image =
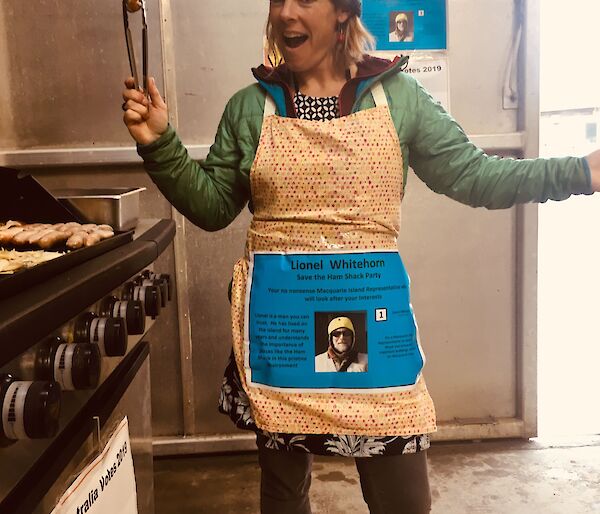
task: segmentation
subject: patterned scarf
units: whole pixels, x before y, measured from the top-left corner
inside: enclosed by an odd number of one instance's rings
[[[336,368],[336,371],[341,372],[346,372],[348,368],[352,363],[357,361],[357,357],[358,353],[354,346],[354,344],[348,351],[343,353],[337,352],[334,348],[332,343],[330,343],[327,352],[329,358],[332,359]]]

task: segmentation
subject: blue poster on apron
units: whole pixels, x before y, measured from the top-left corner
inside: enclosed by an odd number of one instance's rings
[[[394,251],[369,251],[352,253],[280,253],[258,252],[251,255],[245,324],[246,364],[247,379],[253,386],[302,391],[350,390],[357,392],[411,388],[416,382],[425,363],[410,302],[409,279],[399,254]]]

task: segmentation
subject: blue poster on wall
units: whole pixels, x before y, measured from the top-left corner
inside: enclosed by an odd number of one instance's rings
[[[446,0],[362,0],[362,19],[369,30],[376,38],[376,50],[447,50]]]

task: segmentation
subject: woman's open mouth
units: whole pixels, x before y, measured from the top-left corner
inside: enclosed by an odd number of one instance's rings
[[[295,35],[291,36],[283,36],[283,40],[286,47],[291,48],[297,48],[303,44],[308,38],[308,36],[306,35]]]

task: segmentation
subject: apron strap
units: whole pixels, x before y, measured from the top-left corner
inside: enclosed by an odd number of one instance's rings
[[[276,112],[276,105],[272,97],[267,92],[265,99],[264,114],[264,118],[268,118],[267,117],[275,114]]]
[[[388,104],[385,92],[383,87],[380,81],[377,81],[371,88],[371,93],[373,97],[376,107],[388,106]]]

